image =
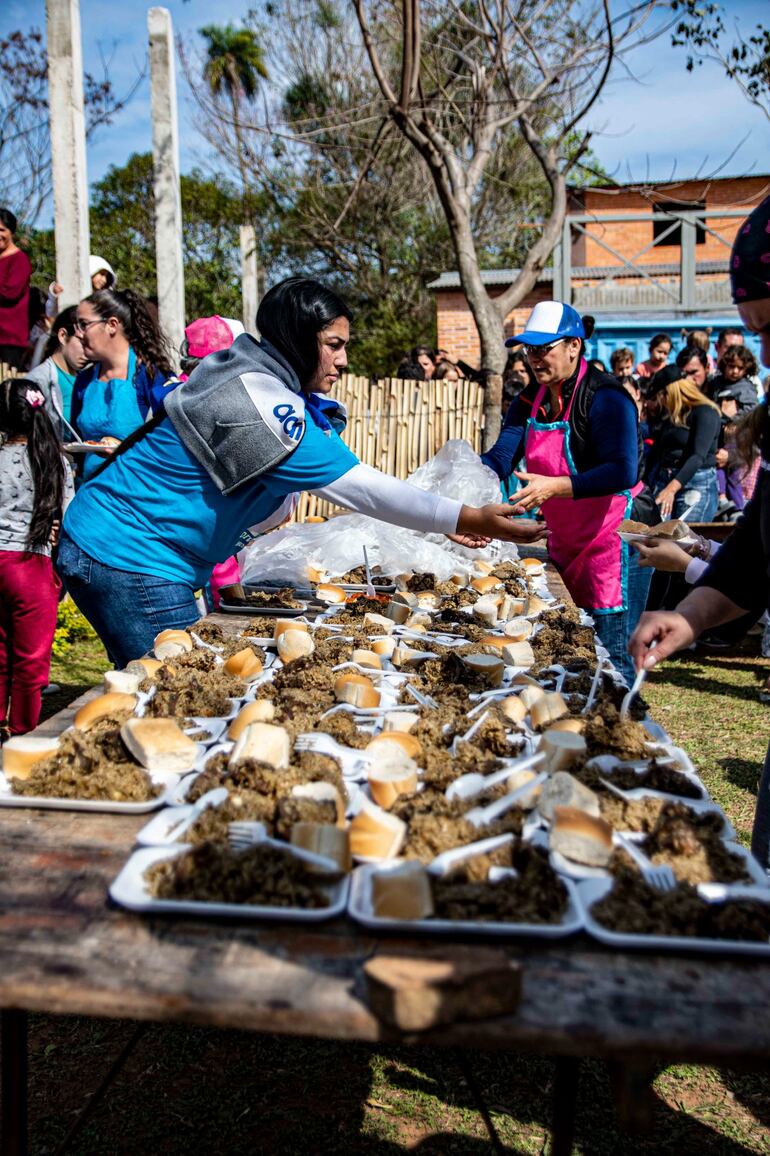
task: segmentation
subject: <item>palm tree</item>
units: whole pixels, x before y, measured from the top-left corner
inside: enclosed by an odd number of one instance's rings
[[[214,96],[226,94],[231,101],[238,160],[244,198],[247,186],[240,109],[242,99],[253,100],[257,93],[260,79],[267,79],[268,71],[265,63],[263,49],[253,31],[230,24],[224,26],[210,25],[200,29],[200,34],[207,43],[207,59],[204,69],[204,77]]]

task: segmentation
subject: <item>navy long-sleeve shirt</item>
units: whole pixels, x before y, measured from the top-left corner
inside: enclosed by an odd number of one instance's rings
[[[575,498],[595,497],[615,493],[631,488],[637,481],[639,472],[638,423],[636,408],[630,396],[615,388],[600,388],[595,392],[588,414],[588,428],[584,437],[584,450],[581,461],[572,453],[578,473],[572,476],[573,494]],[[531,413],[531,401],[524,392],[514,400],[508,410],[499,438],[493,447],[482,456],[482,461],[496,472],[501,479],[507,478],[523,459],[526,423]]]

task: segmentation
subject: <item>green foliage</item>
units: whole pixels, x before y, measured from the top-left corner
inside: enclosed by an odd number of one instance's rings
[[[205,80],[214,93],[227,93],[234,101],[243,96],[250,100],[256,95],[260,78],[266,79],[268,75],[262,47],[252,30],[229,24],[225,26],[209,25],[199,30],[206,43],[207,59],[204,71]]]
[[[687,60],[687,68],[690,72],[705,59],[715,60],[723,66],[727,75],[738,83],[750,101],[770,116],[770,30],[757,23],[753,35],[745,36],[736,29],[736,40],[730,44],[728,30],[723,19],[724,8],[721,4],[699,0],[671,0],[671,8],[679,17],[674,29],[672,44],[690,49]]]
[[[54,637],[52,652],[54,657],[59,658],[66,654],[76,643],[86,641],[98,641],[98,636],[70,598],[67,596],[59,603],[57,615],[57,626]]]

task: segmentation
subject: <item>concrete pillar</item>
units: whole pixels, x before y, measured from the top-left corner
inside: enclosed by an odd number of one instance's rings
[[[169,9],[154,6],[148,10],[155,216],[156,272],[160,324],[176,351],[184,335],[185,317],[184,280],[182,248],[182,216],[180,186],[178,123],[173,28]]]
[[[258,337],[256,325],[256,314],[259,301],[258,284],[258,266],[256,240],[256,231],[254,225],[240,225],[240,247],[241,267],[243,324],[246,332]]]
[[[54,218],[57,280],[63,287],[58,303],[60,309],[76,303],[91,292],[88,262],[90,246],[83,90],[83,70],[79,0],[46,0],[49,112],[54,202]]]

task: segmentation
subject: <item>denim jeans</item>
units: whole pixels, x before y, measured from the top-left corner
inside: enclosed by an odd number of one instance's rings
[[[719,493],[716,470],[713,466],[696,471],[684,488],[677,493],[671,514],[674,519],[681,518],[683,513],[687,511],[686,522],[691,523],[713,521],[718,509]],[[655,484],[656,495],[675,477],[675,471],[667,469],[660,472]]]
[[[99,562],[83,551],[66,533],[62,532],[58,551],[57,568],[67,591],[101,638],[115,667],[119,669],[148,652],[156,635],[163,630],[173,628],[181,629],[195,622],[199,617],[192,588],[188,585],[145,574],[114,569]]]
[[[603,614],[593,613],[596,632],[602,643],[609,652],[611,660],[630,686],[636,676],[633,663],[628,653],[628,643],[641,615],[645,608],[653,573],[652,569],[639,567],[639,556],[635,550],[629,550],[627,589],[627,609],[622,612]]]

